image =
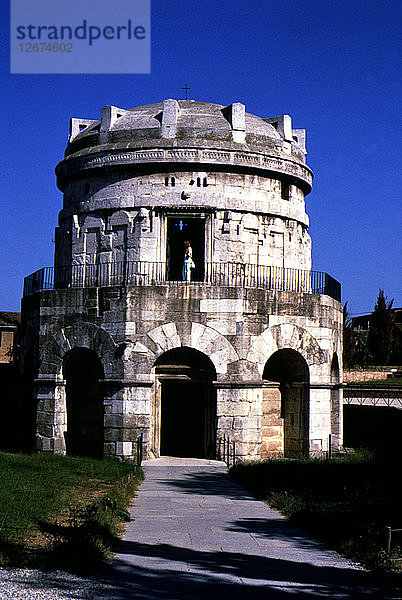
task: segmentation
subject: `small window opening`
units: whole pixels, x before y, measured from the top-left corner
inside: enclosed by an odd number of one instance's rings
[[[79,130],[80,132],[84,130],[88,127],[86,124],[79,124]]]
[[[282,181],[281,184],[281,198],[287,200],[289,200],[290,196],[290,189],[291,185],[286,182]]]
[[[207,187],[208,185],[207,177],[204,177],[203,180],[203,187]]]
[[[297,144],[298,142],[299,141],[297,136],[293,136],[293,139]]]
[[[194,179],[191,179],[189,183],[189,185],[192,185],[190,186],[194,185],[195,182]]]
[[[201,179],[199,176],[197,179],[197,187],[201,187]]]
[[[169,184],[169,178],[167,177],[165,177],[165,186],[168,186]]]
[[[174,187],[175,185],[175,177],[171,177],[171,186]]]

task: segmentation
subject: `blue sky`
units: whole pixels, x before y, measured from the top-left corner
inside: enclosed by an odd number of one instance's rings
[[[401,271],[400,137],[401,55],[400,30],[401,2],[385,0],[241,0],[202,0],[152,0],[151,75],[9,75],[8,0],[2,0],[0,11],[2,34],[0,39],[1,61],[0,128],[2,134],[0,172],[0,190],[2,223],[0,241],[0,310],[19,310],[23,277],[43,266],[53,265],[54,229],[63,198],[55,184],[54,167],[63,156],[70,117],[99,119],[101,106],[108,104],[129,108],[169,98],[184,98],[182,88],[188,82],[191,99],[228,104],[235,101],[245,102],[247,111],[263,117],[291,114],[294,128],[305,128],[307,132],[308,163],[315,173],[313,191],[307,198],[313,249],[313,268],[330,273],[343,284],[343,297],[353,314],[371,311],[380,287],[396,306],[402,306]]]

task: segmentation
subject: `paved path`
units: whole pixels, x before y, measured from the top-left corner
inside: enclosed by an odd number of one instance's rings
[[[369,575],[332,552],[322,548],[288,523],[280,514],[253,498],[227,476],[225,464],[215,461],[163,458],[143,463],[146,479],[140,488],[131,511],[133,520],[128,526],[118,554],[96,594],[98,600],[252,600],[297,600],[325,598],[329,600],[381,600],[401,597],[394,589],[389,593],[380,588]]]
[[[300,531],[292,527],[280,514],[254,499],[227,476],[225,464],[212,461],[164,458],[144,463],[146,479],[140,488],[131,510],[133,521],[129,523],[119,553],[105,572],[96,577],[83,578],[66,573],[23,569],[0,569],[0,600],[218,600],[378,600],[401,599],[394,578],[391,590],[387,591],[366,573],[309,539]]]

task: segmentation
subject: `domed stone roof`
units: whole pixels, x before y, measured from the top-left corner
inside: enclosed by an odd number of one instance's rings
[[[236,102],[227,106],[199,101],[168,99],[164,101],[124,110],[114,106],[103,106],[100,120],[93,120],[74,118],[70,120],[70,134],[64,158],[56,167],[59,188],[63,189],[65,178],[95,169],[117,169],[142,165],[164,165],[164,170],[170,164],[200,165],[211,169],[216,165],[239,169],[247,169],[255,173],[277,172],[297,179],[307,194],[311,189],[312,173],[305,163],[305,131],[300,129],[293,130],[291,117],[287,115],[263,118],[247,113],[244,104]]]
[[[256,152],[282,152],[285,139],[273,125],[262,118],[245,112],[244,105],[238,103],[226,107],[219,104],[187,100],[168,100],[125,110],[116,108],[115,119],[110,123],[107,136],[101,136],[102,121],[85,121],[89,124],[69,140],[66,152],[67,156],[91,147],[120,144],[124,143],[126,148],[151,147],[209,147],[233,149]],[[166,103],[170,103],[176,113],[175,118],[174,135],[164,136],[164,114]],[[243,107],[243,125],[234,124],[232,106]],[[297,146],[292,153],[294,158],[304,160],[304,155]],[[244,137],[233,135],[233,131],[244,132]]]

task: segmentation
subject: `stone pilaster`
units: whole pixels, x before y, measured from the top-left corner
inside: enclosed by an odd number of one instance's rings
[[[284,449],[283,434],[284,425],[281,413],[281,395],[279,382],[278,383],[266,384],[263,389],[262,416],[262,434],[261,459],[272,456],[283,456]]]
[[[233,383],[220,382],[216,384],[217,390],[217,441],[224,436],[236,443],[236,455],[238,460],[250,460],[259,458],[261,443],[262,401],[262,389],[261,384],[252,382],[248,383],[243,382]]]
[[[37,414],[36,419],[37,423],[36,442],[37,451],[50,452],[62,454],[66,453],[65,433],[67,424],[65,392],[65,381],[56,376],[47,375],[35,380],[35,395],[37,403]]]
[[[151,442],[151,425],[152,413],[151,388],[154,382],[150,381],[104,380],[104,406],[105,410],[104,423],[104,455],[130,459],[135,459],[137,451],[137,441],[140,435],[143,434],[144,454],[148,455]]]
[[[343,443],[343,390],[340,384],[334,384],[331,390],[331,437],[332,435],[331,445],[334,450],[341,450]]]
[[[328,452],[329,438],[331,431],[331,413],[330,409],[331,401],[331,385],[311,385],[309,393],[309,447],[310,455],[323,455]]]

